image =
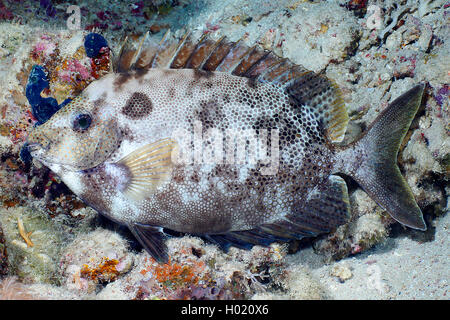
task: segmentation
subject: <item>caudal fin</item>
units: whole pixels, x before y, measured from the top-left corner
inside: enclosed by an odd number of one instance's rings
[[[424,85],[420,84],[411,89],[396,99],[384,110],[372,124],[362,138],[341,152],[340,156],[342,172],[354,178],[369,195],[374,200],[397,221],[411,228],[422,230],[426,230],[426,226],[420,209],[415,201],[411,190],[402,176],[396,162],[399,147],[421,103]]]

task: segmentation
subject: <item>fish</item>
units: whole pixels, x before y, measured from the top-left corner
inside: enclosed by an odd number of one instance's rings
[[[206,36],[196,40],[189,32],[177,39],[168,32],[158,44],[146,34],[141,38],[126,37],[114,64],[114,70],[88,85],[81,93],[44,123],[34,128],[27,138],[27,147],[33,158],[49,168],[83,201],[102,215],[128,228],[138,241],[157,262],[168,262],[168,251],[165,241],[174,232],[199,236],[226,250],[231,246],[248,249],[255,245],[267,246],[276,241],[288,241],[330,232],[350,220],[351,211],[345,176],[350,177],[359,184],[372,199],[396,221],[412,229],[427,230],[422,213],[396,162],[400,146],[421,103],[425,85],[420,82],[389,104],[358,139],[346,145],[342,144],[349,120],[342,94],[337,84],[322,73],[316,73],[258,46],[248,46],[241,40],[233,42],[224,37],[214,40]]]

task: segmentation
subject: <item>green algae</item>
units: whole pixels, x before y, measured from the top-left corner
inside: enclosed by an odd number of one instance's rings
[[[17,275],[23,282],[32,283],[40,283],[59,284],[59,278],[57,272],[61,246],[63,235],[61,230],[44,214],[32,209],[21,207],[15,207],[7,209],[0,209],[0,222],[4,233],[5,243],[8,254],[8,267],[11,273]],[[21,221],[27,233],[31,233],[29,237],[33,246],[28,245],[20,234],[17,221]]]

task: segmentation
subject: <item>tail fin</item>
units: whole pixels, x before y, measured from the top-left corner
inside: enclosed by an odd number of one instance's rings
[[[349,175],[356,180],[367,193],[374,200],[397,221],[411,228],[422,230],[426,230],[426,226],[420,209],[415,201],[411,190],[402,176],[396,163],[399,147],[421,103],[424,85],[420,84],[411,89],[396,99],[383,111],[367,130],[366,134],[339,154],[342,172]]]

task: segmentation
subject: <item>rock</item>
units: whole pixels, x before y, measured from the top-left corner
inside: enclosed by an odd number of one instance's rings
[[[342,264],[338,264],[332,267],[331,272],[330,270],[330,275],[338,278],[340,282],[344,282],[349,279],[353,277],[353,275],[351,269],[347,264],[343,263]]]
[[[65,283],[68,289],[81,291],[90,293],[95,290],[97,283],[101,282],[106,283],[114,281],[122,275],[128,272],[133,265],[134,258],[132,253],[128,251],[128,245],[126,241],[115,232],[99,228],[94,231],[87,234],[79,234],[64,250],[60,264],[61,266],[61,274],[65,279]]]
[[[283,55],[294,62],[302,65],[308,69],[317,72],[325,68],[331,61],[338,62],[343,61],[354,48],[355,42],[359,36],[359,26],[355,17],[348,11],[335,3],[329,3],[322,2],[318,3],[306,3],[299,5],[287,24],[281,29],[285,36],[285,40],[282,47]]]

